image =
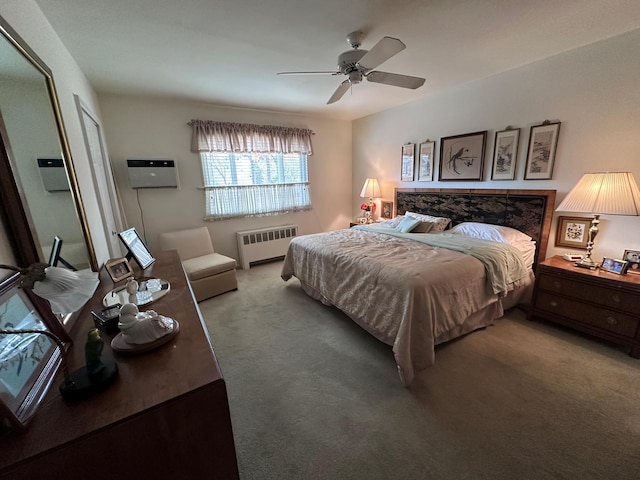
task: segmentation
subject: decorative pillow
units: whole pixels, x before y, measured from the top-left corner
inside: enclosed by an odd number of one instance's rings
[[[399,232],[404,233],[411,232],[417,225],[421,223],[420,220],[413,218],[404,216],[406,217],[394,228]]]
[[[414,227],[411,231],[411,233],[427,233],[432,232],[435,225],[435,223],[431,222],[422,222],[422,220],[419,224]]]
[[[466,235],[475,238],[511,244],[524,241],[532,241],[531,237],[515,229],[509,227],[496,225],[471,222],[464,222],[450,229],[448,233]]]
[[[405,212],[405,216],[415,218],[422,222],[434,224],[430,231],[435,232],[440,232],[445,230],[451,221],[449,218],[439,217],[411,212]]]

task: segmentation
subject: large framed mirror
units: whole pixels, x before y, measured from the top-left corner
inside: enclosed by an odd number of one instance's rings
[[[61,255],[77,269],[90,268],[95,271],[99,269],[89,230],[73,165],[52,74],[47,66],[0,15],[0,213],[16,264],[24,267],[36,262],[47,262],[56,235],[63,239]]]

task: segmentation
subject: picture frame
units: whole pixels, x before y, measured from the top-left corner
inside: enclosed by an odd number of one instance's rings
[[[520,129],[516,129],[508,127],[504,130],[495,133],[491,180],[514,180],[516,168]]]
[[[63,341],[59,339],[60,345],[47,335],[54,335],[44,318],[33,301],[34,295],[27,289],[20,287],[20,274],[16,274],[0,283],[0,330],[8,333],[0,333],[0,415],[3,425],[23,429],[34,414],[48,391],[63,361],[64,347]],[[9,333],[15,330],[36,330],[48,333]]]
[[[134,227],[128,229],[119,233],[118,236],[129,252],[126,258],[128,259],[133,258],[142,270],[146,269],[150,265],[155,262],[155,259]]]
[[[602,270],[621,275],[623,275],[627,272],[628,262],[624,260],[619,259],[615,259],[607,257],[603,257],[603,261],[600,267],[601,271]]]
[[[627,273],[634,274],[640,274],[640,250],[632,250],[628,249],[623,252],[622,259],[628,262]]]
[[[385,219],[392,219],[393,217],[393,208],[394,204],[393,202],[385,201],[381,201],[381,207],[380,218]]]
[[[401,181],[414,181],[415,150],[415,144],[409,143],[402,146],[401,174]]]
[[[526,180],[551,179],[555,162],[555,158],[561,122],[552,122],[546,121],[539,125],[531,127],[530,132],[524,178]]]
[[[105,264],[105,269],[114,283],[116,283],[120,281],[128,278],[134,276],[133,270],[128,260],[125,257],[108,260]]]
[[[482,181],[487,130],[472,133],[441,138],[440,143],[440,154],[439,177],[439,181]]]
[[[434,156],[435,150],[435,141],[427,140],[419,145],[418,164],[418,181],[433,181]]]
[[[587,217],[578,217],[558,216],[555,246],[559,246],[586,250],[588,241],[589,234],[588,234],[591,224],[592,219]]]

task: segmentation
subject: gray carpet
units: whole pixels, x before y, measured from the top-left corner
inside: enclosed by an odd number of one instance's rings
[[[492,326],[436,348],[436,365],[418,375],[411,388],[402,388],[390,347],[377,341],[340,312],[304,295],[296,278],[284,283],[279,276],[281,261],[238,271],[239,290],[200,303],[227,385],[240,473],[246,479],[640,479],[640,360],[631,359],[625,351],[553,325],[527,321],[521,310],[513,309]]]

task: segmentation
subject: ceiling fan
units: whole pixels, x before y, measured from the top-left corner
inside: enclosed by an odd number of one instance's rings
[[[335,75],[348,75],[347,79],[340,84],[326,104],[331,104],[339,100],[353,84],[359,84],[364,77],[371,82],[412,89],[418,88],[424,84],[424,78],[372,70],[407,47],[400,39],[385,36],[369,50],[359,49],[364,35],[362,31],[354,31],[347,36],[347,41],[353,49],[339,54],[336,71],[321,71],[279,72],[278,75],[330,74]]]

